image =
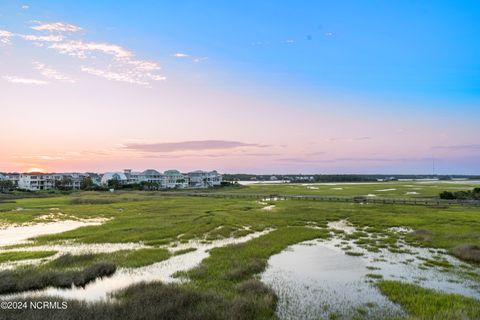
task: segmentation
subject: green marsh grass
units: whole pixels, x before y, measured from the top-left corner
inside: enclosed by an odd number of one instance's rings
[[[0,253],[0,263],[22,260],[33,259],[39,259],[49,257],[56,254],[58,252],[54,251],[8,251],[10,252],[6,252]]]
[[[67,195],[57,195],[47,198],[33,198],[15,199],[16,203],[0,203],[0,223],[19,223],[30,222],[56,208],[66,216],[81,218],[109,218],[104,224],[35,238],[35,244],[44,245],[66,241],[85,243],[110,243],[141,242],[148,245],[169,245],[178,241],[178,236],[182,234],[182,240],[201,239],[208,235],[215,239],[227,236],[237,237],[268,228],[276,229],[270,233],[242,244],[210,250],[210,256],[194,269],[180,275],[189,279],[190,283],[180,286],[163,285],[158,283],[135,287],[122,296],[122,303],[116,306],[99,303],[88,305],[73,301],[69,306],[73,320],[75,312],[86,315],[88,319],[100,319],[97,313],[105,315],[105,319],[124,318],[141,319],[141,315],[163,317],[156,312],[186,319],[199,319],[203,316],[213,319],[234,319],[242,314],[247,318],[268,319],[274,317],[276,298],[269,289],[261,286],[256,279],[265,268],[269,257],[280,252],[290,245],[310,239],[330,237],[327,230],[303,227],[308,224],[325,227],[327,222],[346,219],[363,232],[347,235],[339,231],[335,233],[357,241],[367,249],[388,248],[392,250],[403,250],[397,243],[401,236],[387,230],[391,227],[404,226],[416,231],[405,236],[407,244],[450,250],[454,254],[454,248],[461,245],[480,246],[480,208],[455,206],[445,209],[403,205],[362,205],[354,203],[342,203],[288,200],[275,202],[276,210],[268,213],[256,209],[263,207],[254,200],[239,199],[169,196],[161,192],[123,192],[119,193],[83,192]],[[82,258],[74,257],[36,267],[34,272],[76,272],[101,260],[110,261],[120,267],[136,267],[167,259],[171,254],[164,248],[156,248],[152,251],[130,250],[109,254],[95,254]],[[299,185],[239,188],[234,192],[265,193],[274,193],[333,192],[330,185],[315,191]],[[383,293],[401,304],[402,295],[396,297],[394,292],[412,290],[427,304],[438,300],[437,293],[401,287],[388,292],[388,284]],[[402,188],[383,184],[345,187],[347,195],[362,194],[373,189]],[[470,300],[460,300],[449,307],[454,315],[465,311],[467,315],[477,315],[471,312],[477,305]],[[425,313],[405,307],[412,315],[422,319],[431,319],[432,310]],[[33,319],[33,314],[25,311],[16,319]],[[139,297],[151,302],[153,306],[145,306]],[[375,241],[365,234],[375,232]],[[441,318],[445,311],[440,308],[437,318]],[[441,260],[432,259],[432,264],[442,264]],[[192,304],[178,305],[179,301],[187,301]],[[26,209],[22,211],[11,211],[18,207]],[[469,262],[467,256],[456,256]],[[69,319],[67,314],[60,318]],[[403,189],[397,195],[402,197]],[[140,289],[146,291],[144,296]]]
[[[84,286],[97,278],[112,275],[116,270],[116,266],[109,262],[97,262],[86,267],[82,270],[76,271],[60,271],[33,269],[32,267],[21,269],[0,271],[0,294],[6,294],[32,290],[40,290],[52,286],[62,288],[68,288],[73,285],[78,286]]]
[[[380,281],[377,285],[382,293],[394,302],[399,303],[410,315],[414,319],[444,319],[448,320],[459,319],[480,319],[480,300],[478,300],[454,294],[447,294],[432,290],[423,288],[419,286],[400,282],[401,281]]]
[[[105,253],[89,254],[75,255],[67,254],[60,257],[47,263],[43,267],[47,269],[78,269],[89,265],[93,263],[97,263],[101,261],[107,261],[119,267],[130,268],[136,268],[162,261],[168,259],[171,255],[168,250],[161,248],[144,248],[146,249],[128,250],[122,250],[111,253]]]

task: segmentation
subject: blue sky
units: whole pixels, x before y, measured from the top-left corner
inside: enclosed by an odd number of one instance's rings
[[[288,86],[295,85],[308,90],[333,90],[342,94],[366,93],[373,96],[400,96],[423,101],[434,100],[477,102],[480,91],[480,44],[477,40],[480,36],[480,4],[474,1],[237,1],[42,1],[34,3],[25,16],[45,15],[54,20],[67,20],[86,26],[93,39],[107,37],[115,42],[132,47],[152,58],[170,53],[171,48],[214,58],[227,70],[248,70],[265,81]],[[2,23],[22,24],[17,15],[2,18]],[[4,7],[17,8],[25,2],[5,1]]]
[[[288,118],[281,108],[313,114],[304,117],[320,117],[326,113],[332,117],[357,117],[368,126],[380,121],[399,124],[399,129],[413,125],[419,133],[426,127],[444,126],[445,132],[431,134],[424,143],[430,155],[437,146],[471,146],[468,161],[449,162],[449,170],[470,172],[476,168],[471,159],[477,157],[480,133],[476,127],[476,117],[480,116],[480,44],[480,3],[472,1],[132,1],[5,1],[0,4],[0,30],[27,35],[35,23],[65,22],[82,28],[71,37],[77,40],[111,44],[128,49],[143,60],[158,63],[167,80],[162,87],[152,87],[147,93],[141,89],[131,89],[131,97],[151,96],[153,102],[168,91],[178,91],[178,96],[167,99],[172,105],[193,108],[191,100],[185,101],[178,97],[207,91],[212,95],[204,98],[214,102],[217,94],[248,98],[246,104],[269,106],[261,108],[266,118],[274,109],[282,118]],[[13,70],[23,71],[22,58],[51,66],[57,64],[60,70],[73,72],[79,68],[89,74],[99,76],[99,72],[91,66],[77,65],[69,61],[70,57],[47,50],[29,47],[25,42],[3,47],[3,76],[11,80]],[[346,130],[350,140],[371,134],[368,128]],[[163,139],[159,131],[131,138],[156,142]],[[339,123],[335,129],[331,124],[330,136],[341,136],[348,123]],[[277,166],[277,170],[323,170],[322,166],[293,168]],[[348,171],[376,170],[362,165],[343,168]],[[245,138],[233,130],[230,134],[232,141]],[[196,138],[168,136],[169,142]],[[153,106],[147,102],[137,111],[148,112]],[[411,148],[403,143],[406,153],[417,152],[421,147]],[[401,168],[390,165],[385,167],[379,166],[378,170],[394,170]],[[407,170],[425,170],[412,163]],[[253,142],[263,143],[270,138],[266,136]],[[71,95],[80,94],[82,84]],[[202,106],[207,113],[215,107]],[[104,84],[109,91],[117,88]],[[378,143],[376,153],[383,153]],[[32,108],[24,101],[21,106]],[[15,62],[7,63],[7,58]]]

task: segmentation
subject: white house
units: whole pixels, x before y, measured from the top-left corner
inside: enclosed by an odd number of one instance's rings
[[[124,184],[128,183],[128,179],[124,172],[106,172],[108,173],[104,173],[101,179],[101,184],[103,185],[107,185],[109,180],[116,180],[123,184]]]
[[[103,174],[89,173],[34,173],[12,174],[0,174],[0,180],[10,179],[18,188],[35,191],[40,190],[48,190],[58,188],[62,186],[69,189],[80,189],[82,181],[85,177],[90,177],[95,185],[100,186],[100,185],[107,186],[109,180],[116,180],[123,184],[135,184],[145,182],[152,183],[154,189],[175,188],[206,188],[220,185],[222,181],[222,176],[216,171],[203,171],[199,170],[184,174],[177,170],[168,170],[163,173],[153,169],[148,169],[142,172],[137,172],[130,169],[126,169],[122,172],[108,172]]]
[[[189,181],[189,186],[195,188],[206,188],[221,185],[222,180],[222,176],[216,171],[210,171],[210,172],[199,170],[188,173]]]
[[[16,173],[10,173],[7,175],[7,179],[11,181],[14,185],[15,186],[17,187],[18,185],[20,174]]]
[[[139,182],[145,182],[154,183],[158,184],[160,188],[164,188],[166,184],[165,181],[165,175],[162,174],[156,170],[152,169],[147,169],[139,174],[138,178]]]
[[[187,188],[189,185],[189,179],[188,175],[184,175],[177,170],[168,170],[164,172],[165,180],[165,188]]]
[[[148,169],[142,172],[134,171],[130,169],[125,169],[124,174],[127,179],[125,184],[133,184],[145,182],[153,183],[158,184],[159,187],[162,188],[165,186],[165,176],[156,170],[152,169]]]
[[[55,189],[58,183],[64,181],[64,178],[68,178],[67,182],[69,182],[64,186],[67,188],[76,189],[80,189],[81,182],[85,175],[80,173],[24,173],[19,175],[18,180],[18,188],[28,190],[34,191],[43,190],[48,190]]]

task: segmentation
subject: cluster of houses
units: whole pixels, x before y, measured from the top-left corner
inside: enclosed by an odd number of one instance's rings
[[[187,173],[182,173],[177,170],[168,170],[162,173],[153,169],[148,169],[142,172],[132,171],[130,168],[123,171],[115,172],[107,172],[102,174],[92,173],[16,173],[0,174],[0,181],[10,181],[15,188],[32,191],[57,189],[61,184],[63,188],[72,189],[80,189],[84,180],[87,179],[94,185],[100,187],[108,187],[113,180],[116,185],[129,185],[146,183],[158,189],[185,188],[207,188],[221,185],[222,177],[217,171],[205,171],[199,170]]]

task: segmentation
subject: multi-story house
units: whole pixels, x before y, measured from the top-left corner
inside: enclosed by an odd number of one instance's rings
[[[206,172],[208,171],[196,170],[198,171],[188,172],[189,182],[189,186],[193,188],[205,188],[217,186],[221,185],[222,180],[222,176],[216,171],[212,171]]]
[[[106,174],[105,172],[101,178],[101,184],[104,185],[108,185],[108,181],[113,180],[119,181],[122,184],[127,184],[129,179],[127,177],[124,172],[107,172]]]
[[[164,172],[165,180],[165,188],[187,188],[189,185],[189,179],[188,175],[185,175],[181,173],[177,170],[168,170]]]
[[[79,173],[24,173],[19,175],[18,184],[18,188],[32,191],[56,189],[60,186],[67,189],[73,189],[77,190],[80,189],[82,179],[87,175]]]
[[[187,174],[183,174],[177,170],[168,170],[163,173],[153,169],[148,169],[142,172],[136,172],[126,168],[123,172],[108,172],[103,174],[89,173],[33,173],[11,174],[0,174],[0,180],[10,179],[18,189],[36,191],[40,190],[63,189],[70,189],[77,190],[81,188],[82,182],[85,178],[90,177],[93,183],[98,186],[102,185],[107,187],[109,180],[115,180],[123,184],[139,184],[143,182],[149,183],[149,189],[182,188],[206,188],[220,185],[223,177],[216,171],[204,171],[198,170]]]
[[[139,182],[147,182],[156,184],[161,188],[165,188],[166,184],[166,179],[164,174],[162,174],[156,170],[152,169],[147,169],[139,174],[138,178]]]
[[[16,173],[9,173],[4,175],[8,178],[7,179],[11,181],[15,187],[18,187],[18,185],[20,174]]]

